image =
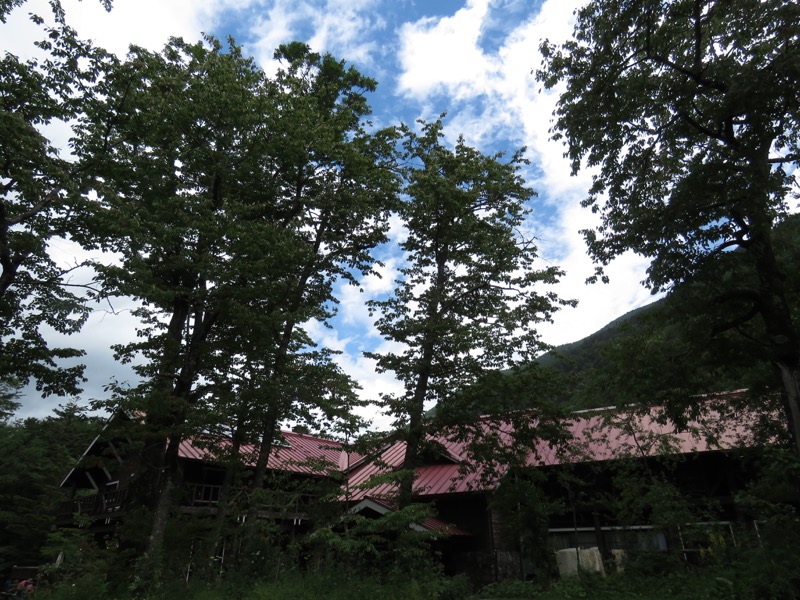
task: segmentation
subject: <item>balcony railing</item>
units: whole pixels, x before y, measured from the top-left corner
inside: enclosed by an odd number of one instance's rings
[[[106,492],[79,498],[64,502],[59,506],[58,517],[59,525],[72,522],[76,513],[81,516],[108,519],[115,518],[121,515],[127,499],[127,489]],[[259,517],[274,518],[305,519],[307,506],[315,499],[315,495],[286,492],[270,491],[268,498],[263,501],[259,508]],[[222,485],[198,484],[186,484],[186,494],[180,504],[193,509],[214,508],[219,503],[222,489]]]
[[[279,517],[295,519],[305,519],[307,506],[317,497],[311,494],[306,494],[286,492],[282,492],[271,490],[267,498],[260,503],[259,510],[259,516],[266,517]],[[188,493],[183,505],[192,508],[203,508],[214,507],[219,503],[222,487],[221,485],[200,484],[187,484]]]
[[[116,490],[100,493],[63,502],[59,505],[58,516],[59,522],[67,522],[72,521],[75,514],[90,517],[103,517],[110,518],[123,510],[127,496],[127,490]]]

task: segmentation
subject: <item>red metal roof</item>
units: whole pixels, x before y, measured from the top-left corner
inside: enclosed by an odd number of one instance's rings
[[[678,431],[663,418],[661,408],[655,407],[647,413],[628,413],[607,410],[577,413],[564,424],[568,434],[569,442],[560,446],[555,446],[546,441],[539,441],[529,452],[526,463],[531,466],[544,466],[571,463],[604,461],[633,456],[653,456],[663,454],[684,454],[729,449],[739,446],[752,444],[750,427],[751,419],[740,414],[735,418],[723,417],[719,411],[709,410],[704,418],[689,423],[685,430]],[[421,496],[464,493],[494,488],[495,483],[481,479],[481,470],[466,469],[467,473],[460,473],[460,465],[467,462],[466,444],[441,437],[436,440],[443,445],[456,464],[436,464],[417,467],[414,490]],[[370,486],[369,482],[374,476],[397,470],[402,466],[405,450],[405,442],[396,442],[381,452],[377,460],[367,461],[353,469],[348,479],[347,497],[352,500],[367,498],[393,498],[397,492],[397,486],[391,482]],[[504,428],[493,422],[492,426],[502,442],[510,442],[513,437],[510,426]],[[501,476],[507,467],[501,464],[496,476]]]
[[[415,493],[424,496],[469,492],[484,488],[478,472],[461,474],[460,467],[466,459],[465,444],[446,440],[438,440],[444,444],[455,463],[429,465],[417,468],[414,486]],[[367,497],[374,498],[393,498],[397,492],[397,486],[392,483],[383,483],[373,487],[369,487],[369,481],[375,476],[399,469],[403,462],[406,446],[405,442],[396,442],[384,450],[375,461],[366,461],[352,471],[347,482],[348,489],[347,494],[350,499],[359,500]]]
[[[571,443],[562,447],[555,447],[541,441],[528,458],[528,465],[539,466],[612,460],[627,457],[640,457],[670,454],[689,454],[729,449],[755,444],[752,438],[751,415],[725,415],[714,409],[707,410],[705,415],[688,423],[685,428],[679,431],[665,418],[663,408],[653,406],[648,413],[626,412],[609,410],[580,413],[568,423]]]
[[[423,522],[414,525],[420,529],[438,534],[450,536],[473,536],[473,533],[435,517],[428,517]],[[362,500],[362,502],[351,508],[351,512],[358,512],[364,508],[369,508],[381,514],[396,510],[397,506],[394,502],[379,498],[370,497]]]
[[[333,472],[346,470],[347,466],[361,460],[361,455],[345,451],[341,442],[293,432],[284,431],[279,433],[286,445],[274,444],[268,462],[268,469],[308,474],[323,475]],[[203,461],[214,461],[220,456],[221,452],[230,445],[230,440],[195,437],[183,440],[180,445],[179,454],[182,458]],[[241,447],[241,455],[247,466],[254,466],[257,455],[257,446],[246,444]]]

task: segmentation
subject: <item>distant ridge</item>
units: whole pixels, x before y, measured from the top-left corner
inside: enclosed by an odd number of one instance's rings
[[[653,311],[664,299],[660,299],[626,313],[602,327],[602,328],[586,337],[571,343],[560,345],[543,355],[536,361],[539,366],[547,368],[553,368],[567,372],[579,372],[602,366],[603,361],[600,355],[600,350],[603,345],[625,333],[620,330],[624,327],[635,326],[637,321]]]

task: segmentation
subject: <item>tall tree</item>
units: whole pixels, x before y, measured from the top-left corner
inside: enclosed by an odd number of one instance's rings
[[[379,163],[391,148],[392,132],[365,133],[360,118],[369,112],[364,95],[375,83],[331,57],[317,55],[301,44],[286,45],[276,54],[287,66],[271,81],[232,42],[225,52],[213,38],[202,44],[172,40],[161,54],[134,47],[126,61],[113,66],[103,82],[103,96],[89,106],[76,147],[82,159],[92,165],[98,201],[95,214],[96,245],[116,253],[120,263],[96,265],[107,293],[131,296],[142,303],[137,313],[143,320],[139,341],[116,349],[121,360],[144,359],[137,369],[145,382],[126,396],[130,407],[144,412],[149,433],[143,441],[143,461],[151,475],[142,478],[141,495],[154,511],[153,527],[142,565],[145,573],[157,566],[173,491],[181,481],[176,459],[182,438],[212,425],[207,416],[236,420],[240,400],[226,406],[219,402],[233,397],[226,388],[215,394],[211,386],[227,372],[255,376],[262,397],[248,417],[251,432],[257,424],[262,448],[254,481],[262,480],[277,425],[297,408],[285,388],[300,360],[295,356],[310,344],[300,325],[312,319],[325,320],[332,312],[334,282],[371,267],[370,248],[383,239],[388,202],[394,197],[393,175]],[[208,411],[210,397],[216,410]]]
[[[374,354],[380,371],[392,371],[404,383],[404,394],[384,398],[399,430],[404,431],[406,446],[400,490],[400,503],[407,504],[413,497],[414,468],[418,465],[426,434],[425,409],[434,403],[443,411],[459,390],[476,383],[484,374],[530,358],[544,347],[533,325],[549,318],[560,303],[553,293],[534,292],[534,285],[554,283],[560,274],[558,267],[535,269],[536,248],[533,240],[522,235],[526,204],[533,194],[517,173],[524,162],[521,150],[504,163],[500,155],[486,156],[459,140],[452,150],[443,145],[442,120],[422,124],[420,134],[404,129],[404,159],[407,165],[405,199],[399,210],[408,233],[402,245],[407,261],[392,298],[372,303],[372,309],[382,312],[376,327],[389,340],[403,346],[401,351]]]
[[[775,367],[782,383],[789,425],[800,452],[800,336],[786,290],[786,273],[796,265],[781,263],[777,258],[772,226],[787,216],[800,152],[800,104],[796,83],[800,77],[800,7],[796,2],[741,0],[595,0],[579,11],[573,39],[559,48],[543,43],[544,65],[538,76],[548,88],[565,83],[556,113],[555,138],[565,138],[574,173],[586,165],[597,168],[585,205],[601,215],[601,225],[584,232],[591,255],[599,263],[597,276],[603,276],[602,267],[629,248],[652,259],[646,283],[657,292],[695,276],[709,261],[738,248],[754,277],[723,282],[708,299],[728,307],[727,322],[715,324],[717,330],[738,330],[754,319],[763,321],[764,354]]]
[[[43,394],[73,394],[78,392],[84,366],[62,367],[59,360],[83,356],[83,350],[51,347],[47,342],[44,327],[64,335],[74,333],[80,329],[89,313],[80,296],[68,287],[67,277],[71,269],[62,267],[50,255],[50,244],[54,239],[67,237],[81,226],[74,216],[80,204],[75,200],[81,174],[80,166],[62,156],[42,131],[48,125],[71,122],[80,112],[82,100],[93,93],[93,84],[105,53],[76,38],[76,32],[62,23],[45,30],[45,39],[37,43],[48,58],[24,62],[8,52],[0,60],[0,378],[26,384],[32,379]]]
[[[253,287],[264,280],[249,276],[254,262],[238,256],[242,246],[258,253],[272,238],[243,240],[231,224],[238,214],[252,210],[255,190],[271,189],[261,174],[265,140],[262,117],[269,103],[263,73],[232,44],[226,53],[218,42],[190,44],[173,39],[161,54],[133,47],[126,61],[111,63],[96,100],[88,104],[74,148],[93,176],[97,199],[91,236],[81,242],[117,254],[118,262],[94,265],[106,295],[126,295],[142,302],[136,313],[142,320],[139,341],[116,348],[117,356],[125,362],[141,357],[136,369],[144,382],[125,396],[127,408],[145,413],[146,429],[141,442],[143,473],[136,483],[139,499],[154,511],[153,526],[141,568],[145,573],[158,563],[171,502],[179,477],[177,462],[180,440],[191,431],[192,408],[199,398],[195,387],[207,366],[208,336],[228,308],[237,288],[248,283]]]
[[[331,363],[328,353],[308,352],[311,342],[302,326],[312,318],[324,322],[335,313],[334,284],[338,281],[356,284],[359,273],[371,272],[375,262],[370,251],[386,239],[387,217],[396,200],[397,182],[394,170],[396,133],[393,128],[367,133],[365,118],[371,113],[364,94],[374,90],[377,83],[330,55],[313,53],[305,44],[295,43],[281,46],[275,54],[285,65],[274,79],[282,99],[282,106],[271,115],[280,145],[276,150],[274,176],[279,186],[273,201],[282,212],[276,225],[288,233],[282,253],[272,256],[275,263],[270,281],[272,294],[264,299],[264,329],[255,333],[252,324],[241,330],[251,338],[247,361],[257,369],[262,391],[259,451],[252,484],[256,490],[262,487],[278,426],[283,418],[308,418],[308,390],[301,389],[304,381],[318,380],[315,406],[329,417],[337,414],[341,418],[354,401],[352,393],[343,392],[343,382],[349,381]],[[250,540],[254,539],[256,504],[251,502],[248,526]]]

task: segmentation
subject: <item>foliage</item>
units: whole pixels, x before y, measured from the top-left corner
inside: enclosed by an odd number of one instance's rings
[[[538,76],[550,87],[563,80],[568,84],[556,112],[556,139],[566,138],[574,170],[581,168],[581,160],[601,167],[586,203],[600,211],[605,221],[596,234],[586,232],[593,255],[603,263],[629,247],[655,258],[648,278],[656,290],[685,279],[710,255],[718,253],[720,244],[753,251],[755,228],[769,227],[786,213],[792,166],[798,158],[798,103],[794,93],[798,29],[797,6],[779,1],[762,2],[674,1],[663,4],[641,0],[611,2],[593,2],[579,11],[574,39],[558,49],[544,43],[545,63]],[[599,204],[603,192],[608,193],[608,203]]]
[[[553,552],[548,540],[550,521],[553,514],[560,513],[565,510],[562,500],[550,497],[543,488],[546,476],[538,470],[530,468],[515,470],[506,477],[491,498],[491,508],[503,516],[504,533],[519,553],[533,563],[533,574],[539,584],[549,581],[553,568]]]
[[[490,584],[484,587],[480,591],[480,597],[489,599],[494,598],[508,599],[517,598],[535,598],[536,594],[542,591],[542,586],[538,583],[528,581],[510,580]]]
[[[6,382],[0,382],[0,423],[6,424],[10,420],[21,405],[17,400],[20,394],[17,385]]]
[[[740,584],[727,578],[731,571],[714,567],[705,567],[696,570],[675,572],[667,575],[646,577],[625,575],[613,575],[606,577],[584,575],[555,582],[546,587],[530,582],[509,581],[491,584],[472,596],[460,578],[425,580],[409,579],[387,583],[365,576],[350,578],[340,570],[315,575],[295,574],[276,580],[240,581],[173,583],[161,593],[145,596],[146,600],[162,600],[179,597],[189,600],[262,600],[304,600],[308,598],[328,598],[332,600],[371,600],[375,598],[390,600],[459,600],[467,598],[529,598],[537,600],[661,600],[674,599],[697,600],[754,600],[761,599],[788,600],[798,597],[790,590],[760,589]],[[37,596],[49,600],[72,600],[77,598],[127,600],[132,597],[127,593],[111,591],[102,581],[87,577],[70,586],[40,587]]]
[[[665,575],[654,576],[622,575],[617,574],[605,577],[586,574],[558,581],[547,587],[528,582],[504,582],[488,586],[480,591],[480,598],[530,598],[538,600],[576,600],[581,599],[604,600],[658,600],[675,599],[698,600],[755,600],[759,598],[769,598],[775,600],[789,600],[797,597],[795,591],[774,587],[770,589],[760,588],[747,581],[745,577],[735,577],[735,568],[747,565],[737,563],[726,568],[706,567],[693,570],[677,570]],[[755,575],[755,570],[747,569],[749,575]]]
[[[14,9],[19,7],[26,3],[27,0],[0,0],[0,22],[5,23],[8,16]],[[60,23],[64,22],[65,13],[60,0],[50,0],[49,5],[55,16]],[[110,10],[112,5],[112,0],[99,0],[101,5],[107,10]]]
[[[114,566],[118,564],[116,539],[112,536],[101,541],[86,527],[60,528],[50,533],[43,549],[43,555],[50,561],[40,566],[37,578],[38,590],[56,588],[60,590],[59,597],[76,598],[105,598],[112,597],[113,581],[122,579],[114,572]]]
[[[659,457],[648,462],[622,459],[617,461],[613,468],[614,498],[614,514],[622,525],[632,525],[644,523],[651,524],[656,530],[669,531],[683,524],[706,520],[680,491],[674,484],[674,475],[666,457]]]
[[[403,395],[383,397],[398,429],[405,429],[406,453],[403,467],[408,471],[416,466],[424,441],[424,410],[432,404],[446,405],[455,391],[473,384],[489,370],[496,370],[533,356],[542,346],[533,325],[548,319],[561,303],[552,293],[536,293],[534,285],[554,283],[561,273],[557,268],[535,269],[536,246],[520,232],[528,201],[534,193],[525,186],[518,172],[524,161],[519,151],[504,164],[499,156],[484,156],[459,139],[453,151],[442,145],[442,119],[432,123],[421,123],[420,134],[404,127],[405,197],[398,211],[409,233],[401,245],[407,261],[392,297],[371,303],[372,309],[381,313],[376,326],[385,338],[400,345],[400,351],[369,354],[377,360],[378,371],[392,371],[404,383]],[[412,481],[407,476],[401,485],[402,502],[410,501]]]
[[[323,562],[326,566],[347,565],[347,572],[357,576],[377,576],[389,581],[404,581],[410,576],[419,577],[424,574],[432,578],[438,576],[439,568],[430,545],[438,537],[432,532],[416,530],[416,525],[432,515],[432,506],[425,504],[410,504],[376,518],[355,514],[346,514],[330,527],[322,527],[313,532],[310,541],[323,550],[328,558]]]
[[[800,9],[796,3],[774,0],[766,1],[676,0],[663,3],[646,0],[597,0],[579,10],[574,38],[559,48],[543,43],[544,65],[538,76],[548,88],[566,82],[556,113],[555,138],[564,139],[574,172],[585,166],[598,167],[585,205],[600,215],[600,226],[584,232],[591,254],[599,264],[597,277],[604,277],[601,267],[626,250],[632,250],[652,259],[647,281],[654,291],[669,289],[678,283],[707,276],[706,304],[718,303],[712,312],[725,318],[707,320],[712,331],[747,334],[756,318],[763,333],[753,344],[766,343],[760,354],[777,368],[775,378],[783,388],[791,428],[800,451],[800,393],[796,378],[800,365],[800,338],[785,282],[794,265],[781,260],[772,227],[788,217],[800,148],[800,103],[797,96]],[[750,275],[725,280],[712,265],[736,260]]]
[[[742,253],[728,253],[705,266],[695,279],[679,284],[666,296],[646,306],[632,311],[584,339],[555,349],[537,361],[544,370],[562,372],[565,379],[559,399],[568,406],[578,408],[653,404],[669,407],[675,418],[696,411],[697,395],[744,389],[749,389],[754,397],[765,398],[778,391],[771,366],[763,360],[762,346],[765,342],[765,333],[759,321],[751,321],[734,331],[721,331],[720,325],[730,316],[725,304],[707,302],[725,281],[746,280],[753,275],[744,268]],[[793,262],[800,247],[796,230],[799,218],[793,215],[776,226],[774,230],[780,263],[789,264]],[[787,275],[786,288],[793,311],[800,307],[800,288],[793,272]]]
[[[743,263],[743,252],[730,252],[710,261],[701,271],[697,278],[679,285],[665,298],[637,313],[617,326],[612,336],[598,342],[594,349],[600,357],[598,366],[581,372],[578,366],[575,371],[582,385],[574,397],[580,403],[587,403],[594,399],[605,405],[645,404],[652,403],[665,406],[675,423],[685,423],[687,419],[698,414],[710,396],[720,391],[748,389],[750,393],[730,396],[731,410],[738,404],[761,409],[766,426],[781,409],[768,399],[779,397],[780,388],[769,363],[765,362],[762,349],[767,342],[767,335],[762,324],[756,320],[741,324],[736,331],[724,331],[724,324],[729,317],[729,305],[707,302],[728,281],[748,282],[752,275]],[[777,255],[782,264],[793,264],[798,251],[797,216],[791,216],[775,227],[773,234],[778,246]],[[794,272],[786,276],[785,287],[794,314],[800,306],[800,289]],[[785,431],[776,431],[774,425],[761,432],[763,440],[785,435]],[[704,402],[697,402],[700,394],[706,394]]]
[[[158,488],[158,471],[163,470],[178,487],[177,450],[180,438],[202,431],[225,432],[259,447],[252,487],[260,490],[279,421],[289,419],[326,424],[351,419],[355,385],[333,362],[330,350],[317,350],[302,325],[315,320],[323,322],[335,313],[333,291],[336,281],[356,282],[358,274],[372,269],[371,247],[384,240],[389,206],[394,199],[395,178],[384,163],[392,157],[393,130],[366,133],[362,119],[370,111],[363,94],[374,88],[374,82],[329,55],[318,55],[299,42],[280,47],[276,55],[285,65],[271,80],[231,41],[225,50],[216,39],[194,44],[173,39],[160,54],[134,47],[125,62],[111,61],[97,97],[86,105],[74,146],[93,176],[92,235],[81,241],[87,246],[117,253],[118,263],[95,263],[104,294],[133,297],[141,304],[134,312],[142,321],[138,341],[115,348],[119,360],[132,362],[143,383],[132,390],[118,389],[114,402],[146,414],[145,445],[152,454],[141,462],[155,467],[142,481],[139,497],[154,510],[154,530],[146,556],[158,555],[169,502],[169,486]],[[255,514],[246,526],[252,539]]]
[[[0,422],[0,541],[0,574],[14,564],[37,565],[43,560],[53,560],[56,556],[42,556],[41,551],[51,529],[58,502],[65,498],[58,486],[75,461],[99,430],[97,420],[88,417],[73,403],[57,410],[55,416],[44,419],[31,418],[21,421]]]
[[[462,600],[470,596],[464,578],[430,578],[425,576],[387,583],[369,576],[351,577],[341,570],[329,570],[313,576],[305,573],[290,574],[277,580],[228,580],[214,583],[198,582],[175,582],[168,584],[162,592],[146,596],[143,600],[165,600],[178,597],[190,600],[304,600],[310,598],[326,598],[332,600],[372,600],[379,597],[388,600]],[[49,600],[70,600],[81,598],[92,600],[127,600],[133,597],[127,592],[110,590],[101,580],[86,577],[68,586],[42,587],[37,592],[37,596]]]
[[[84,350],[51,347],[45,338],[44,328],[66,335],[78,332],[88,315],[88,309],[75,289],[85,287],[71,281],[76,265],[63,267],[50,256],[50,243],[57,238],[66,238],[85,227],[76,217],[82,205],[77,195],[82,179],[82,169],[75,162],[63,157],[42,132],[42,128],[59,124],[66,126],[80,114],[82,103],[93,94],[104,52],[77,38],[75,31],[61,23],[44,31],[46,37],[36,44],[46,52],[46,59],[22,61],[8,52],[0,60],[0,207],[0,379],[26,385],[31,379],[42,394],[76,394],[85,368],[81,365],[65,367],[59,361],[82,356]],[[1,19],[7,7],[0,7]]]

